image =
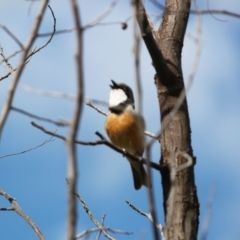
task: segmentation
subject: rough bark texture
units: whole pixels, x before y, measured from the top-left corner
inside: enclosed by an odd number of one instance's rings
[[[146,12],[141,0],[136,1],[138,11],[137,18],[143,39],[151,57],[156,73],[155,81],[158,95],[161,115],[161,120],[162,132],[160,137],[161,149],[161,158],[160,163],[167,166],[166,170],[162,171],[162,180],[164,200],[165,221],[164,234],[164,239],[171,240],[192,240],[197,239],[199,206],[194,178],[194,170],[195,160],[191,145],[191,132],[186,97],[174,115],[172,112],[173,108],[178,105],[180,96],[185,90],[182,73],[181,62],[181,57],[183,42],[189,15],[190,4],[190,0],[166,0],[166,6],[164,10],[163,19],[160,27],[154,39],[147,17]],[[173,169],[188,161],[179,151],[189,155],[193,160],[193,165],[176,173],[174,181],[172,177]]]
[[[164,128],[160,137],[161,147],[161,164],[178,166],[186,162],[186,158],[179,156],[175,158],[176,151],[180,151],[188,153],[193,159],[193,166],[178,172],[174,183],[171,182],[170,175],[170,168],[162,173],[162,180],[164,200],[164,206],[166,226],[164,232],[166,239],[183,240],[197,239],[199,207],[194,179],[194,168],[195,160],[191,145],[191,133],[187,102],[185,98],[179,109],[172,118],[169,114],[176,104],[182,91],[184,91],[184,85],[181,64],[181,55],[184,37],[188,20],[190,5],[190,0],[166,0],[166,6],[161,25],[158,31],[158,46],[162,54],[166,61],[168,69],[171,73],[168,77],[156,75],[156,84],[158,93],[161,116],[161,121]]]

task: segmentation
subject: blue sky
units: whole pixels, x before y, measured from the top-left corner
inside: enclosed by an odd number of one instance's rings
[[[239,77],[240,73],[239,62],[239,20],[218,14],[219,21],[209,15],[202,17],[202,33],[201,37],[202,49],[198,70],[188,96],[188,102],[192,133],[192,143],[197,162],[195,168],[197,189],[200,205],[200,233],[204,217],[206,202],[213,183],[217,183],[216,195],[214,200],[208,239],[228,240],[226,239],[240,239],[240,191],[239,187],[240,147],[240,86]],[[47,239],[65,239],[67,203],[66,188],[67,156],[65,144],[60,140],[56,140],[28,153],[7,158],[0,159],[0,187],[18,200],[19,205],[37,224]],[[79,176],[78,191],[98,220],[106,213],[105,226],[135,232],[130,236],[115,235],[116,239],[151,239],[152,234],[149,221],[128,207],[124,200],[128,200],[143,211],[148,212],[147,190],[143,188],[139,191],[134,190],[129,164],[123,157],[105,146],[78,146]],[[63,92],[75,95],[75,67],[74,56],[75,44],[74,33],[56,35],[48,46],[32,58],[25,69],[18,86],[13,105],[38,115],[55,119],[71,119],[75,103],[66,100],[43,97],[30,94],[23,90],[23,86],[27,85],[38,89]],[[136,91],[132,50],[133,46],[132,21],[124,32],[118,25],[91,28],[84,33],[84,72],[86,97],[108,101],[110,79],[127,83]],[[25,150],[40,144],[50,137],[31,126],[31,119],[11,111],[1,137],[0,156]],[[33,3],[29,13],[30,2],[9,0],[0,2],[1,10],[0,23],[5,25],[18,36],[22,43],[26,41],[38,8],[38,3]],[[143,42],[141,48],[141,76],[143,87],[143,112],[148,131],[155,132],[159,129],[159,111],[156,90],[153,82],[154,70]],[[6,240],[19,239],[37,239],[31,228],[15,212],[0,212],[1,238]],[[94,140],[98,138],[94,133],[98,131],[104,134],[104,117],[89,107],[84,106],[78,138],[84,140]],[[186,83],[192,70],[195,53],[195,45],[189,35],[196,35],[196,17],[191,15],[188,26],[182,55],[183,71]],[[96,18],[109,6],[110,1],[79,1],[82,21],[84,25]],[[73,27],[70,7],[67,1],[52,0],[51,5],[56,17],[58,30]],[[126,20],[132,12],[128,1],[120,1],[111,14],[103,22]],[[154,171],[154,187],[159,222],[164,225],[162,202],[161,177]],[[237,12],[240,8],[240,1],[232,0],[226,4],[224,0],[209,3],[212,9],[224,9]],[[1,43],[7,56],[19,48],[1,29]],[[78,208],[79,216],[78,233],[85,229],[94,227],[80,204]],[[0,82],[0,107],[4,105],[8,89],[12,76]],[[51,15],[47,10],[40,33],[51,31],[53,23]],[[50,130],[66,135],[68,130],[43,122],[37,122]],[[151,159],[157,163],[160,157],[159,144],[155,143]],[[147,8],[152,17],[159,11],[148,2]],[[10,203],[0,197],[0,207],[7,207]],[[35,41],[35,46],[40,46],[47,38],[42,38]],[[198,8],[207,9],[206,2],[201,1]],[[1,64],[0,73],[1,77],[6,71],[5,66]],[[9,61],[14,67],[17,63],[18,57]],[[95,239],[94,233],[89,239]]]

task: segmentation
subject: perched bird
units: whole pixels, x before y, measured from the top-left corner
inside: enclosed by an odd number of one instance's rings
[[[144,145],[145,141],[144,139],[145,123],[143,117],[135,110],[133,93],[130,87],[123,83],[117,83],[112,80],[109,102],[109,112],[106,119],[105,125],[105,129],[112,143],[116,146],[120,148],[124,149],[128,152],[136,156],[142,156],[144,149]],[[140,189],[142,185],[148,186],[148,177],[143,166],[143,164],[128,157],[127,159],[130,163],[132,171],[134,183],[134,186],[136,190]]]

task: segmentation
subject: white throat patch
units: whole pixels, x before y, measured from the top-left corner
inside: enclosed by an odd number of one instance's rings
[[[127,97],[125,93],[122,89],[113,89],[110,91],[109,106],[109,107],[113,107],[118,105],[128,99],[127,98]]]

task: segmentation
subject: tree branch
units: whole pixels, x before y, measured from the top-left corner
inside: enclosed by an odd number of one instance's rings
[[[47,140],[46,140],[41,144],[34,147],[20,152],[9,154],[2,156],[0,156],[0,159],[13,156],[26,153],[27,152],[29,152],[43,146],[44,145],[52,141],[54,141],[53,136],[52,136]]]
[[[77,213],[77,207],[75,195],[74,196],[77,184],[77,175],[78,177],[77,169],[78,171],[77,161],[75,141],[78,131],[82,110],[83,97],[84,93],[83,68],[82,60],[83,52],[83,43],[82,30],[79,9],[76,0],[70,0],[70,4],[72,9],[74,23],[76,30],[76,53],[75,57],[77,78],[77,91],[76,104],[74,113],[70,127],[68,137],[66,142],[68,151],[68,195],[68,224],[67,239],[71,240],[74,239],[76,233]]]
[[[101,21],[109,15],[112,11],[118,2],[120,0],[115,0],[111,2],[110,5],[103,13],[90,23],[83,27],[84,30],[95,26],[99,24],[100,22]]]
[[[63,120],[57,121],[52,120],[47,118],[41,117],[34,114],[30,113],[26,111],[15,107],[11,107],[11,111],[12,110],[16,112],[20,113],[29,117],[34,118],[38,120],[43,121],[54,124],[58,126],[68,126],[69,124],[69,123]]]
[[[75,193],[76,197],[78,198],[86,212],[91,220],[105,236],[106,237],[111,240],[115,240],[114,239],[107,231],[104,227],[104,226],[99,223],[95,218],[89,209],[87,205],[83,199],[82,199],[78,193]]]
[[[126,151],[115,146],[104,138],[103,135],[98,132],[95,134],[99,136],[101,140],[92,141],[86,142],[88,141],[75,140],[76,145],[77,144],[94,146],[97,145],[105,145],[111,148],[124,156],[129,157],[134,161],[139,161],[144,164],[147,164],[148,160],[144,158],[133,155]],[[63,140],[64,141],[66,141],[68,139],[64,136],[50,131],[39,125],[34,122],[31,122],[32,125],[42,131],[47,134]],[[159,171],[166,169],[166,166],[162,165],[162,166],[153,162],[150,162],[150,166],[155,169]]]
[[[240,14],[225,10],[208,9],[204,10],[177,10],[178,12],[180,11],[189,12],[191,14],[199,14],[203,15],[210,14],[214,14],[225,15],[237,18],[240,18]],[[156,0],[150,0],[150,2],[151,2],[160,9],[163,10],[165,10],[166,6],[165,6]],[[172,12],[175,10],[171,10]]]
[[[0,25],[0,26],[13,40],[18,44],[21,49],[24,48],[23,44],[21,42],[9,29],[5,26],[1,24]]]
[[[9,90],[8,93],[7,98],[2,110],[0,117],[0,136],[9,113],[16,88],[24,68],[28,53],[34,42],[37,36],[37,33],[39,28],[45,11],[48,3],[48,0],[43,0],[34,24],[30,35],[23,49],[20,59],[19,64],[16,71]]]
[[[78,239],[83,237],[94,232],[97,232],[101,230],[98,228],[92,228],[90,229],[85,230],[77,235],[76,235],[75,239]],[[123,234],[127,235],[131,235],[134,233],[132,232],[128,232],[126,231],[113,229],[109,227],[104,227],[105,230],[112,233]]]
[[[45,239],[43,235],[37,226],[31,219],[30,217],[26,215],[17,203],[16,199],[11,197],[8,193],[4,192],[1,188],[0,190],[0,194],[8,200],[12,206],[13,210],[25,220],[32,228],[40,240],[44,240]],[[10,210],[9,207],[8,210]]]
[[[141,34],[147,48],[153,63],[153,65],[156,71],[158,76],[161,80],[165,86],[171,85],[174,78],[173,79],[173,74],[170,70],[167,65],[164,57],[161,51],[158,47],[151,30],[152,29],[149,23],[146,11],[143,5],[142,0],[138,0],[137,3],[138,10],[137,19],[141,32]]]
[[[139,209],[131,203],[130,202],[126,200],[126,202],[130,207],[141,215],[146,217],[154,224],[155,224],[156,227],[159,231],[160,229],[162,240],[164,240],[163,229],[163,228],[161,224],[156,224],[158,223],[154,222],[152,215],[149,213],[145,213]]]

